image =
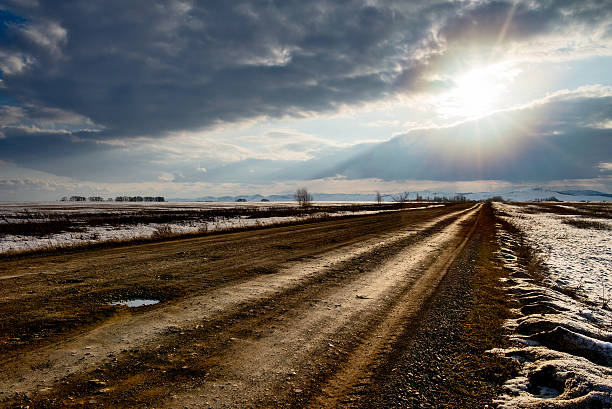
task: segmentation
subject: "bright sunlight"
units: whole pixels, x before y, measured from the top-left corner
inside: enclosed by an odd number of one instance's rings
[[[501,104],[503,95],[509,92],[508,85],[520,71],[513,69],[504,64],[497,64],[484,67],[477,68],[453,78],[455,87],[440,96],[440,100],[437,103],[439,112],[445,116],[456,117],[476,117],[485,115],[494,110]]]

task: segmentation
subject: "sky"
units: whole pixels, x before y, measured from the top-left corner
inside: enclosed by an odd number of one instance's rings
[[[0,201],[57,200],[64,195],[159,195],[176,198],[248,194],[283,194],[303,186],[316,193],[363,193],[425,190],[454,191],[494,191],[532,185],[612,191],[612,0],[473,1],[282,0],[272,1],[104,0],[73,1],[7,0],[0,3]]]

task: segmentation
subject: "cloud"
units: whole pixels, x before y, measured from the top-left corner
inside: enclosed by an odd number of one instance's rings
[[[19,51],[37,62],[19,70],[19,75],[5,75],[6,86],[10,93],[29,102],[76,112],[106,127],[106,134],[119,136],[142,135],[153,136],[180,129],[189,130],[256,117],[305,116],[312,112],[331,111],[343,103],[357,103],[382,96],[389,89],[396,68],[406,57],[393,51],[411,37],[418,38],[427,27],[415,17],[395,15],[390,7],[371,7],[360,1],[352,1],[340,6],[323,3],[284,2],[276,7],[265,4],[223,2],[212,7],[204,4],[177,1],[135,4],[117,1],[80,4],[59,1],[33,9],[20,9],[29,22],[14,28],[10,34],[20,43]],[[411,24],[404,34],[396,24],[402,22],[403,31]]]
[[[175,180],[175,176],[169,173],[163,172],[159,177],[158,175],[158,180],[164,182],[171,182]]]
[[[196,198],[204,196],[215,196],[255,194],[269,195],[278,194],[292,194],[297,186],[306,186],[312,193],[357,193],[374,195],[377,190],[383,193],[409,192],[428,190],[434,192],[477,192],[506,190],[528,186],[524,184],[495,180],[452,181],[418,180],[387,181],[375,178],[357,179],[348,179],[341,177],[330,177],[308,180],[291,180],[261,183],[228,182],[222,183],[153,181],[145,183],[131,183],[111,184],[64,180],[51,177],[17,177],[13,178],[0,178],[0,194],[5,201],[37,201],[41,200],[56,201],[63,196],[78,195],[112,197],[119,195],[162,195],[168,198]],[[558,189],[562,188],[589,189],[604,191],[609,191],[612,186],[612,178],[552,181],[538,185]]]
[[[7,52],[0,49],[0,71],[5,75],[11,75],[19,73],[26,69],[29,65],[33,64],[34,60],[33,58],[27,55],[17,52]]]
[[[577,1],[565,0],[540,2],[522,1],[487,1],[471,2],[456,13],[450,16],[439,32],[440,40],[449,47],[499,46],[510,47],[519,42],[524,47],[534,45],[543,46],[549,51],[557,51],[570,54],[596,40],[605,40],[605,32],[611,27],[612,8],[605,2],[594,0]],[[540,40],[546,40],[547,46]]]
[[[418,179],[443,181],[464,180],[502,180],[514,182],[547,182],[552,180],[597,178],[612,154],[612,129],[593,127],[592,125],[610,120],[612,116],[612,89],[605,87],[586,87],[571,91],[562,91],[517,108],[501,111],[479,119],[461,122],[451,126],[414,130],[384,143],[378,144],[352,157],[347,158],[311,176],[317,178],[341,174],[353,179],[372,177],[388,180]]]
[[[441,95],[457,86],[455,74],[499,62],[508,65],[508,73],[526,61],[555,61],[612,54],[612,8],[607,2],[574,0],[548,1],[392,1],[350,0],[335,3],[324,0],[271,2],[266,1],[202,2],[183,0],[96,1],[78,2],[59,0],[52,2],[12,1],[0,7],[0,159],[59,176],[74,176],[97,183],[151,183],[201,186],[207,189],[214,184],[245,184],[288,183],[293,180],[326,180],[340,175],[347,180],[450,180],[455,177],[468,182],[488,178],[513,181],[588,178],[601,176],[610,156],[610,91],[598,86],[556,92],[538,100],[479,119],[442,127],[424,96]],[[288,120],[318,118],[353,111],[355,126],[346,131],[341,122],[299,127]],[[386,140],[389,132],[411,129],[386,143],[354,145],[356,140]],[[411,116],[396,107],[409,99]],[[365,107],[379,110],[377,114],[360,116]]]
[[[598,125],[612,120],[612,87],[590,86],[571,90],[562,90],[520,106],[473,120],[459,122],[452,125],[415,128],[386,142],[349,145],[328,142],[314,135],[286,128],[268,129],[259,133],[250,128],[248,134],[225,135],[218,140],[215,132],[202,134],[185,132],[166,139],[145,138],[98,143],[87,139],[75,141],[73,135],[49,134],[41,140],[38,135],[26,134],[0,139],[0,159],[11,160],[23,166],[63,176],[79,175],[81,179],[102,183],[143,183],[157,181],[180,184],[191,183],[241,183],[248,184],[283,183],[293,180],[313,180],[341,176],[348,180],[377,179],[387,181],[423,180],[440,182],[496,180],[515,183],[598,178],[607,170],[606,165],[612,155],[610,141],[612,129]]]
[[[462,51],[467,44],[487,42],[486,46],[496,45],[502,26],[504,43],[533,41],[542,36],[564,39],[568,30],[579,34],[597,48],[610,21],[610,8],[605,2],[571,1],[541,3],[500,1],[462,2],[425,1],[409,2],[376,2],[360,0],[332,3],[321,0],[305,2],[287,1],[273,5],[268,2],[220,2],[213,4],[179,0],[127,2],[117,0],[80,3],[68,1],[43,2],[35,7],[12,5],[13,15],[23,16],[23,21],[4,23],[10,45],[0,49],[0,64],[7,92],[20,102],[75,113],[103,127],[105,132],[84,134],[90,138],[147,136],[153,137],[180,130],[192,131],[254,118],[302,117],[324,112],[333,112],[345,105],[357,105],[427,88],[433,89],[439,81],[429,81],[426,74],[438,67],[434,62]]]
[[[37,46],[43,49],[48,53],[56,57],[62,57],[62,47],[67,43],[67,31],[57,23],[52,21],[43,21],[37,24],[34,24],[19,26],[15,28],[17,31],[21,31],[21,36]]]
[[[22,106],[14,105],[6,105],[0,106],[0,130],[5,130],[8,128],[30,134],[55,133],[90,132],[98,132],[101,128],[92,122],[90,119],[75,113],[62,110],[57,108],[41,107],[27,104]]]

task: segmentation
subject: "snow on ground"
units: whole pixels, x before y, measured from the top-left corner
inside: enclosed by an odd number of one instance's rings
[[[578,217],[582,220],[593,221],[612,227],[609,219],[598,219],[534,211],[538,206],[515,205],[495,203],[496,212],[506,221],[517,227],[530,246],[538,251],[549,271],[545,278],[532,276],[517,257],[520,238],[498,225],[498,238],[501,248],[498,255],[511,273],[508,282],[511,291],[522,306],[517,317],[506,324],[513,332],[512,338],[523,346],[494,352],[516,359],[523,363],[521,376],[506,382],[506,393],[497,402],[501,408],[560,408],[599,407],[612,408],[612,257],[612,234],[606,229],[579,228],[563,222]]]
[[[496,204],[500,210],[510,215],[508,219],[525,234],[531,245],[545,255],[545,262],[549,269],[551,282],[546,283],[554,287],[567,288],[574,288],[583,296],[587,298],[595,304],[600,304],[605,300],[609,301],[612,296],[612,231],[612,220],[600,219],[544,213],[531,214],[523,211],[527,207],[504,204]],[[579,228],[563,222],[576,219],[601,223],[609,226],[611,230],[602,230]]]
[[[319,212],[303,216],[252,218],[242,217],[223,218],[218,217],[211,221],[189,221],[160,224],[156,223],[114,226],[85,226],[83,232],[66,232],[42,236],[10,235],[0,236],[0,253],[63,247],[118,240],[122,241],[134,239],[151,237],[169,228],[172,234],[202,233],[240,228],[260,227],[326,217],[337,217],[351,215],[364,215],[398,210],[381,210],[349,211],[338,210],[333,212]],[[33,213],[35,218],[38,211],[41,215],[57,214],[73,214],[97,212],[116,213],[136,212],[142,210],[178,211],[188,209],[223,209],[239,207],[249,207],[298,206],[294,203],[210,203],[167,203],[58,203],[6,204],[0,203],[0,222],[12,222],[19,221],[11,216],[26,211]],[[403,210],[412,210],[443,206],[438,204],[408,208]],[[325,206],[342,206],[348,203],[324,203]]]
[[[89,202],[0,202],[0,215],[18,211],[43,212],[49,211],[54,212],[90,212],[93,210],[98,210],[108,212],[121,212],[139,210],[164,210],[171,211],[201,209],[207,210],[212,209],[278,207],[299,207],[298,202],[292,202]],[[313,205],[336,206],[340,206],[348,204],[362,204],[365,202],[312,202]]]
[[[552,197],[563,202],[601,202],[612,201],[612,196],[602,192],[578,190],[557,189],[553,189],[541,187],[528,186],[520,188],[489,192],[480,192],[464,193],[467,199],[472,200],[486,200],[497,195],[508,201],[523,202],[541,200],[547,200]],[[451,193],[438,195],[452,197]],[[421,193],[422,196],[427,197],[429,193]]]

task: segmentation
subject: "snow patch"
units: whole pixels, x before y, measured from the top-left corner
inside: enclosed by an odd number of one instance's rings
[[[612,237],[607,230],[578,228],[563,221],[577,216],[541,212],[537,205],[515,205],[495,203],[494,207],[502,219],[517,227],[531,248],[536,249],[548,271],[546,277],[533,277],[518,254],[520,238],[498,225],[499,258],[510,272],[508,281],[509,290],[520,303],[519,317],[508,321],[506,325],[512,332],[511,339],[523,346],[494,352],[519,361],[523,364],[520,376],[505,383],[505,392],[496,402],[500,408],[545,408],[612,407],[612,312],[609,308],[612,285]],[[580,205],[563,207],[580,210]]]
[[[186,234],[203,233],[235,229],[270,226],[286,223],[313,220],[324,217],[338,217],[376,214],[383,212],[408,211],[444,206],[443,204],[425,205],[398,210],[372,210],[352,211],[342,210],[342,203],[331,203],[339,209],[332,212],[318,212],[302,216],[249,218],[245,216],[226,218],[217,216],[214,220],[190,221],[168,223],[128,224],[117,226],[78,226],[81,231],[57,233],[43,236],[19,235],[8,234],[0,236],[0,253],[59,248],[103,242],[120,241],[153,237],[163,232],[174,234]],[[239,207],[257,207],[290,206],[297,207],[296,203],[251,203],[244,205],[233,203],[166,203],[99,203],[70,203],[16,204],[0,203],[0,223],[14,223],[23,220],[16,217],[19,213],[27,213],[29,220],[43,220],[51,215],[66,215],[99,212],[114,214],[136,213],[144,209],[162,212],[201,209],[223,209]]]

